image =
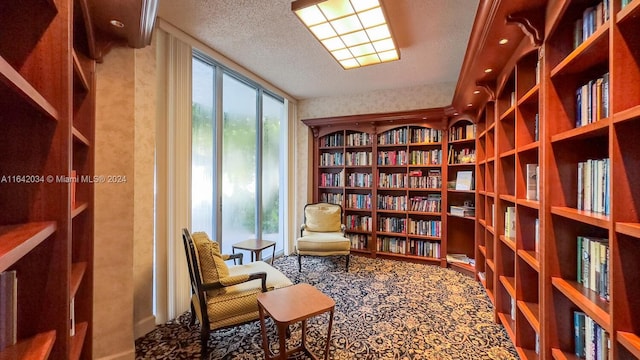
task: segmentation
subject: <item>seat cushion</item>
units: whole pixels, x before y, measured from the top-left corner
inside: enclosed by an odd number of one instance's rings
[[[303,236],[297,239],[296,247],[298,252],[303,255],[318,255],[322,256],[339,255],[347,255],[350,251],[350,240],[343,236],[341,232],[321,233],[305,232]]]
[[[208,296],[207,301],[207,311],[211,324],[211,328],[217,328],[240,322],[258,319],[257,295],[261,292],[261,280],[252,280],[239,284],[226,287],[224,293],[219,293],[214,296]],[[243,265],[229,266],[229,275],[230,277],[259,272],[264,272],[268,275],[266,285],[268,291],[292,285],[292,282],[280,271],[268,264],[262,261],[258,261]]]
[[[317,204],[310,204],[305,207],[305,226],[307,231],[322,232],[333,232],[341,230],[342,220],[342,210],[339,205],[324,203]]]

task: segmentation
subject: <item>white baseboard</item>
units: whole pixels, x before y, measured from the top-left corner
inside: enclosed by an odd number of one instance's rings
[[[151,315],[137,322],[134,327],[134,338],[137,339],[147,334],[156,328],[156,320],[155,316]]]
[[[97,358],[95,359],[98,360],[130,360],[135,359],[135,349],[132,349],[127,351],[116,354],[113,354],[105,357]]]

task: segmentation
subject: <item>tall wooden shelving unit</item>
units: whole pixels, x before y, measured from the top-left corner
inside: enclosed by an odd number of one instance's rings
[[[486,34],[495,44],[485,43],[483,48],[470,46],[454,101],[454,108],[468,111],[478,126],[476,253],[476,270],[495,306],[496,321],[504,325],[522,359],[576,359],[574,311],[583,312],[605,331],[610,341],[606,353],[609,359],[640,359],[640,353],[640,219],[640,189],[637,184],[640,173],[640,35],[640,1],[610,0],[607,19],[584,41],[574,44],[575,24],[596,1],[555,0],[551,1],[481,1],[478,18],[471,37],[472,41],[480,41],[474,34]],[[606,214],[578,209],[578,163],[589,159],[609,159],[610,212]],[[578,282],[578,236],[609,239],[608,300]],[[608,110],[598,120],[583,126],[576,125],[578,113],[576,94],[582,84],[609,75]],[[527,195],[527,164],[538,164],[539,199]],[[515,236],[505,236],[505,209],[515,207]],[[495,53],[505,52],[509,55],[496,60]],[[509,45],[497,44],[500,38],[510,40]],[[487,75],[486,68],[491,68],[494,75]]]
[[[0,351],[0,357],[20,359],[92,359],[91,339],[92,335],[93,192],[90,184],[77,184],[77,203],[72,207],[71,171],[76,170],[78,175],[93,176],[93,126],[95,114],[94,75],[95,61],[88,58],[85,32],[90,22],[79,10],[81,5],[68,0],[30,0],[19,2],[4,2],[0,7],[0,108],[0,120],[3,130],[0,134],[0,178],[0,271],[16,270],[17,281],[17,343]],[[72,314],[75,320],[74,332],[72,336]]]
[[[449,171],[446,163],[448,143],[447,132],[448,116],[443,108],[401,113],[378,114],[303,120],[313,131],[313,201],[339,202],[343,205],[348,236],[357,238],[352,243],[352,253],[372,257],[385,257],[399,260],[423,262],[446,266],[448,233],[447,226],[448,192],[446,188]],[[412,201],[421,198],[426,199],[440,196],[440,208],[429,211],[412,210]],[[465,251],[470,257],[474,256],[474,244],[473,225],[465,234]],[[419,132],[440,131],[439,140],[428,140],[417,137]],[[412,224],[436,228],[439,221],[440,233],[425,231],[412,231]],[[369,158],[362,154],[370,154],[370,162],[349,163],[350,153],[359,159]],[[467,145],[475,148],[475,140],[460,141],[454,146]],[[437,153],[441,154],[440,162],[423,158]],[[474,201],[474,191],[468,191],[461,195]],[[434,246],[429,244],[439,244],[439,254],[427,251]],[[462,166],[473,170],[474,163],[450,166]],[[348,138],[360,139],[357,144],[350,144]],[[424,186],[429,175],[433,175],[432,182]],[[363,180],[355,183],[350,182],[350,177]],[[473,224],[473,219],[456,220]],[[398,224],[397,228],[390,228],[386,224]],[[368,221],[370,227],[358,227]],[[473,275],[473,269],[465,271]],[[366,138],[370,143],[361,143]],[[387,184],[397,180],[397,184]]]
[[[447,181],[446,187],[447,197],[447,218],[446,222],[447,244],[447,254],[463,254],[472,259],[476,259],[475,227],[474,223],[476,216],[467,216],[463,217],[452,215],[450,210],[451,206],[462,206],[469,202],[475,207],[477,200],[475,196],[475,185],[477,181],[476,160],[476,133],[475,126],[472,121],[466,118],[455,118],[451,123],[448,129],[447,172]],[[455,182],[460,171],[471,171],[473,179],[470,190],[455,190]],[[475,267],[469,264],[463,263],[451,262],[447,265],[475,277]],[[456,155],[462,153],[470,153],[465,159],[459,159]],[[466,128],[469,126],[473,127],[473,132]]]

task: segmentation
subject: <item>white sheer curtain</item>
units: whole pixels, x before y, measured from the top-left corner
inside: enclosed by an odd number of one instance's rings
[[[156,160],[156,252],[155,265],[157,321],[161,323],[174,318],[189,309],[190,293],[188,272],[181,235],[182,228],[190,228],[191,198],[190,191],[191,137],[191,75],[192,47],[161,28],[157,30],[158,81],[158,126]]]

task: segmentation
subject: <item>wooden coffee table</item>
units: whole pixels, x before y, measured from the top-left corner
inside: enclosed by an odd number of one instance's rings
[[[292,286],[258,294],[258,306],[259,310],[265,359],[269,360],[276,359],[286,359],[290,355],[296,352],[302,351],[315,360],[319,359],[307,348],[306,340],[307,319],[324,313],[329,312],[329,320],[324,358],[326,360],[329,354],[332,325],[335,306],[335,301],[311,285],[307,284],[297,284]],[[280,350],[278,354],[272,354],[270,350],[266,332],[265,317],[270,316],[276,324],[278,333]],[[298,322],[302,322],[302,336],[300,345],[292,349],[286,350],[286,335],[288,326]]]
[[[271,265],[273,265],[273,261],[275,256],[275,246],[277,242],[258,239],[250,239],[232,245],[232,253],[235,253],[236,249],[246,250],[251,252],[251,260],[253,263],[255,255],[255,261],[261,260],[261,252],[269,247],[273,247],[272,255],[271,260]]]

